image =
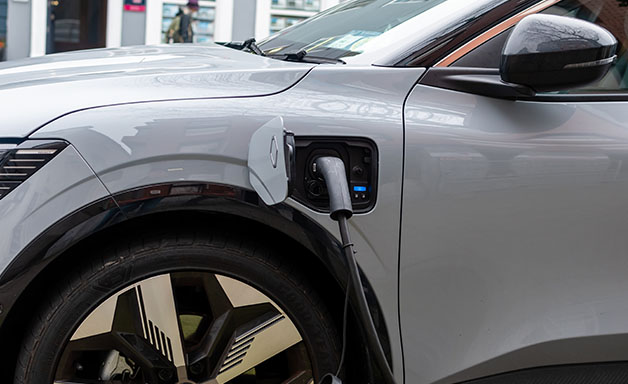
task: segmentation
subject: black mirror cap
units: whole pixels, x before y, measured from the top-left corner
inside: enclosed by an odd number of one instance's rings
[[[500,68],[501,79],[506,82],[528,86],[537,91],[560,91],[586,85],[602,78],[608,71],[616,59],[617,40],[609,31],[593,23],[569,17],[537,14],[528,16],[521,20],[512,31],[503,49]]]

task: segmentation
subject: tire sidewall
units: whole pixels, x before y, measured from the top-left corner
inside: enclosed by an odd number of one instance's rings
[[[26,368],[29,379],[17,382],[32,383],[53,382],[56,368],[67,343],[74,332],[85,318],[101,303],[120,290],[145,279],[167,273],[190,271],[198,271],[218,274],[233,278],[249,285],[273,300],[288,316],[300,333],[305,343],[316,379],[335,368],[338,352],[337,340],[333,332],[334,324],[317,310],[317,303],[311,296],[311,291],[304,286],[301,277],[283,270],[281,266],[273,265],[272,259],[261,257],[255,253],[235,249],[193,245],[178,245],[134,252],[125,257],[103,257],[103,264],[92,273],[84,274],[84,269],[78,268],[74,276],[81,276],[68,279],[69,284],[60,293],[65,296],[52,312],[44,310],[39,318],[47,320],[42,323],[33,327],[41,329],[41,336],[33,350]]]

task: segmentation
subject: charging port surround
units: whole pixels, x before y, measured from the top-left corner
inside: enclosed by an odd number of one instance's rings
[[[377,179],[378,155],[375,143],[365,138],[355,138],[333,137],[328,138],[314,137],[295,137],[296,170],[296,176],[292,185],[293,190],[292,197],[312,209],[319,212],[329,212],[329,199],[323,178],[316,172],[315,164],[317,158],[328,156],[341,158],[346,166],[346,170],[354,213],[364,213],[370,211],[375,205],[377,194]]]

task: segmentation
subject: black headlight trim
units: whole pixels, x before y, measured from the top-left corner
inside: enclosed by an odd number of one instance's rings
[[[0,200],[6,196],[51,160],[64,149],[68,146],[68,143],[63,141],[38,141],[26,141],[18,145],[12,144],[0,144]]]

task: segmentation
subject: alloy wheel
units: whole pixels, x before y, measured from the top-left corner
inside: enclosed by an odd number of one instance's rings
[[[313,384],[312,366],[305,343],[298,329],[282,308],[254,287],[233,278],[207,272],[183,271],[154,276],[130,285],[110,296],[83,319],[65,346],[56,370],[55,384],[82,383],[142,383],[185,384],[260,383]]]

